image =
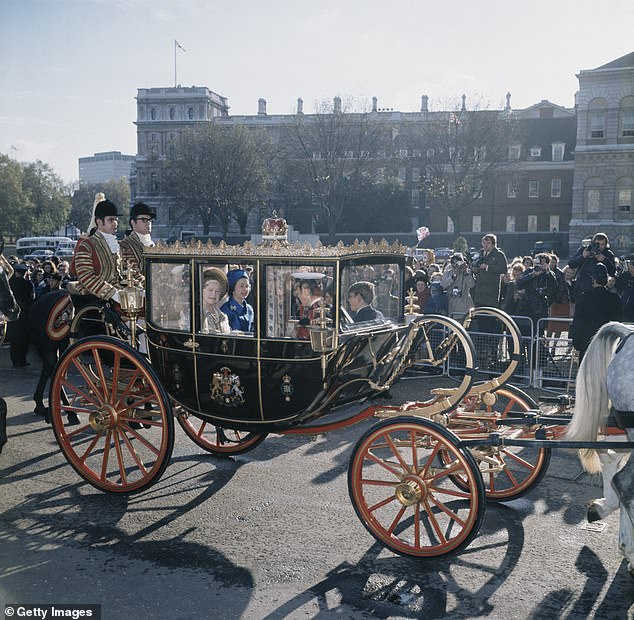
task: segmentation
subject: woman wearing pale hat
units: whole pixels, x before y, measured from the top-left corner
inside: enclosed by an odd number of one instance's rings
[[[245,301],[250,291],[250,283],[247,272],[242,269],[232,269],[227,274],[230,298],[220,309],[227,315],[231,331],[253,332],[254,312],[252,306]]]
[[[228,334],[230,330],[229,320],[226,314],[220,310],[219,305],[220,301],[225,297],[228,289],[228,281],[224,272],[217,268],[213,267],[205,268],[202,274],[202,332],[214,334]]]

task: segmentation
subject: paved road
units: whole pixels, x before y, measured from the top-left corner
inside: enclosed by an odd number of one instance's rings
[[[234,459],[217,460],[202,452],[178,430],[173,460],[162,479],[148,491],[127,498],[104,495],[83,482],[59,454],[51,429],[32,413],[31,395],[37,378],[35,363],[25,372],[9,369],[7,349],[0,349],[0,394],[8,400],[10,440],[0,458],[0,611],[8,603],[101,603],[103,618],[269,618],[588,618],[631,618],[634,611],[634,586],[617,551],[617,516],[610,517],[603,533],[583,530],[585,504],[599,493],[598,480],[580,474],[575,455],[556,452],[546,479],[527,496],[504,505],[490,505],[479,536],[459,556],[425,562],[398,557],[377,545],[357,519],[347,494],[346,469],[354,443],[369,422],[313,440],[302,437],[271,437],[254,451]],[[416,397],[418,379],[399,383],[394,402]]]

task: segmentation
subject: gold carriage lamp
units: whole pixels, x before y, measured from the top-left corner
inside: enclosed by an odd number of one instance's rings
[[[144,311],[145,291],[134,277],[134,271],[131,263],[128,262],[125,279],[121,282],[125,285],[124,288],[119,290],[119,301],[121,308],[121,313],[127,317],[133,319],[138,318]]]
[[[406,297],[407,304],[405,306],[405,320],[408,325],[418,316],[420,315],[420,306],[416,302],[417,298],[414,289],[410,288]]]
[[[328,310],[322,299],[316,311],[317,315],[309,329],[311,344],[314,351],[321,354],[321,363],[323,387],[327,388],[326,378],[327,362],[327,353],[334,351],[335,330],[328,325],[332,324],[332,319],[326,316]]]

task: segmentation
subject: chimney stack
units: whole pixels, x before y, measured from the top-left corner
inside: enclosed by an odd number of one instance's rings
[[[461,111],[466,111],[466,96],[464,93],[462,96],[462,104]]]
[[[506,97],[506,103],[505,110],[506,112],[510,112],[511,110],[511,93],[509,92],[507,92]]]
[[[333,112],[336,114],[340,114],[342,110],[341,105],[341,99],[339,96],[335,96],[334,99],[334,107]]]
[[[266,100],[263,98],[259,98],[258,101],[258,115],[267,115],[266,108]]]
[[[297,101],[297,113],[298,115],[302,115],[303,113],[303,102],[302,98],[298,98]]]
[[[427,95],[423,95],[422,97],[421,95],[421,112],[428,112],[428,97]]]
[[[377,110],[378,100],[376,96],[373,96],[372,99],[372,112],[377,112]]]

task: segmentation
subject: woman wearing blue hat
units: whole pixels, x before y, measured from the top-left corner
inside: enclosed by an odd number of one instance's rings
[[[232,331],[252,332],[253,328],[254,312],[252,306],[245,301],[250,291],[250,285],[248,274],[243,269],[234,269],[227,272],[230,299],[222,305],[221,310],[228,318],[230,327]]]

